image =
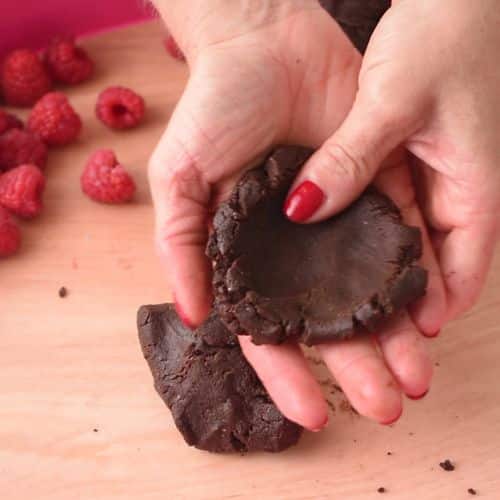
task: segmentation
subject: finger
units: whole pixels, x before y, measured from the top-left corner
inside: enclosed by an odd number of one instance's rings
[[[188,170],[166,174],[165,178],[158,170],[151,170],[150,179],[155,207],[156,220],[155,241],[160,259],[169,279],[179,315],[187,325],[193,327],[198,325],[204,320],[210,309],[211,300],[210,289],[210,273],[209,264],[204,254],[207,238],[207,205],[209,201],[209,190],[192,166],[192,174],[188,175]]]
[[[400,387],[407,396],[413,399],[421,399],[429,390],[433,369],[432,363],[424,340],[406,312],[404,312],[384,327],[378,337],[378,342],[387,365]]]
[[[359,93],[350,112],[338,130],[311,158],[302,169],[291,189],[284,207],[285,214],[294,222],[314,222],[332,215],[342,209],[359,196],[375,175],[381,163],[393,149],[405,139],[409,130],[404,118],[399,120],[398,115],[380,106],[367,105],[363,96]]]
[[[416,201],[411,174],[404,157],[399,162],[379,172],[375,182],[376,186],[393,200],[400,210],[405,223],[420,228],[422,240],[422,255],[420,263],[428,272],[428,282],[425,296],[410,306],[412,318],[422,333],[427,336],[432,337],[437,335],[446,319],[447,304],[444,283],[439,264],[432,246],[427,229]]]
[[[312,374],[301,350],[298,345],[286,344],[277,346],[269,345],[258,346],[252,343],[250,337],[240,336],[239,339],[244,355],[253,367],[273,400],[282,413],[289,419],[310,430],[317,431],[325,427],[328,421],[328,413],[327,406],[319,385]]]
[[[205,256],[205,248],[208,235],[208,211],[211,195],[211,185],[203,175],[203,167],[212,162],[216,150],[203,136],[199,127],[192,122],[188,108],[197,97],[191,95],[189,85],[175,111],[168,126],[151,158],[149,166],[149,177],[156,218],[155,240],[158,253],[172,288],[179,314],[189,326],[198,326],[206,317],[211,306],[209,264]]]
[[[346,341],[334,342],[317,346],[317,348],[329,369],[343,390],[350,402],[359,413],[382,424],[390,424],[397,420],[402,412],[402,403],[401,392],[395,380],[377,349],[375,344],[367,335]]]
[[[447,320],[447,304],[446,291],[443,278],[439,264],[430,239],[429,234],[420,212],[416,206],[412,212],[406,214],[405,217],[409,224],[414,225],[420,228],[422,237],[422,256],[420,262],[423,268],[427,270],[428,274],[428,281],[425,295],[409,306],[409,312],[412,319],[422,334],[428,337],[433,337],[437,336]]]
[[[442,244],[439,257],[447,291],[449,319],[452,319],[470,308],[476,301],[484,284],[491,261],[498,234],[498,222],[495,215],[483,218],[472,225],[453,229],[446,237]]]

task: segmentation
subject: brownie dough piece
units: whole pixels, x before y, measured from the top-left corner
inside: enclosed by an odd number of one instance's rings
[[[355,331],[375,331],[384,319],[424,294],[428,274],[414,263],[421,255],[420,229],[404,225],[398,210],[389,198],[371,188],[343,212],[323,222],[312,224],[295,224],[283,215],[283,204],[287,193],[299,169],[312,152],[301,147],[280,147],[261,166],[246,173],[233,191],[228,201],[222,204],[216,212],[206,254],[212,259],[215,306],[220,318],[233,334],[249,334],[256,344],[275,344],[290,340],[297,340],[309,345],[351,337]]]
[[[391,0],[320,0],[320,3],[327,12],[337,21],[356,48],[362,53],[365,51],[372,33],[382,16],[391,4]]]
[[[184,326],[178,317],[172,304],[142,306],[138,313],[138,329],[141,346],[154,378],[155,388],[172,413],[176,425],[188,444],[210,452],[251,451],[262,450],[276,452],[283,450],[297,443],[302,431],[301,427],[285,418],[271,400],[254,371],[243,356],[238,342],[213,313],[205,323],[194,331]]]

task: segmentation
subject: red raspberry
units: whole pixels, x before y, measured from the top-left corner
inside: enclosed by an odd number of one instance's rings
[[[45,52],[45,62],[49,72],[55,81],[72,85],[82,82],[87,79],[92,75],[94,68],[94,64],[84,49],[76,45],[73,37],[55,37],[49,44]]]
[[[21,235],[18,227],[8,212],[0,206],[0,257],[7,257],[17,252],[21,242]]]
[[[35,52],[27,49],[22,49],[11,52],[4,61],[2,69],[1,79],[3,94],[7,103],[14,106],[32,106],[37,100],[51,89],[51,81],[47,71]]]
[[[82,127],[81,119],[71,106],[66,96],[60,92],[52,92],[45,95],[36,103],[31,112],[27,123],[28,129],[31,131],[49,146],[60,146],[68,144],[75,140],[79,133]]]
[[[19,216],[29,218],[36,216],[42,211],[42,197],[45,186],[45,179],[39,168],[31,164],[25,165],[21,165],[5,173],[0,176],[0,205]]]
[[[85,167],[81,177],[81,187],[83,192],[93,200],[104,203],[123,203],[131,200],[135,191],[135,185],[134,181],[121,164],[119,164],[113,151],[104,149],[98,150],[91,155]]]
[[[115,86],[117,87],[110,87],[101,92],[98,97],[96,107],[96,115],[104,124],[111,128],[122,129],[134,127],[140,123],[144,115],[145,108],[143,98],[130,89],[123,87]]]
[[[9,130],[13,128],[24,129],[24,124],[18,117],[3,110],[0,110],[0,135]]]
[[[45,167],[47,160],[47,148],[43,142],[29,131],[21,130],[15,128],[9,130],[0,136],[0,171],[4,170],[8,170],[22,164],[31,163],[36,165],[41,168]]]
[[[186,60],[184,54],[180,49],[177,44],[174,38],[170,35],[169,35],[165,38],[164,43],[164,45],[168,53],[174,58],[180,61],[184,61]]]

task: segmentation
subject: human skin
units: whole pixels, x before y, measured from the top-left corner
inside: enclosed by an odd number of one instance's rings
[[[499,134],[498,72],[486,45],[499,40],[493,22],[499,18],[464,0],[401,1],[381,20],[363,61],[335,22],[312,0],[193,0],[188,10],[182,0],[158,0],[156,4],[187,58],[190,69],[189,82],[150,161],[150,180],[156,215],[156,243],[181,315],[188,324],[200,324],[210,308],[210,267],[204,255],[210,216],[218,203],[226,197],[241,174],[275,143],[291,143],[320,148],[299,174],[291,194],[306,180],[320,186],[321,196],[316,192],[316,209],[299,222],[310,223],[333,214],[351,201],[372,180],[398,204],[407,222],[421,227],[424,241],[423,265],[429,269],[428,295],[408,313],[401,314],[376,336],[329,343],[316,348],[356,409],[363,415],[382,423],[392,423],[402,413],[402,394],[417,398],[428,392],[433,370],[422,335],[435,336],[446,320],[470,306],[482,286],[498,229],[499,152],[495,141]],[[280,409],[291,419],[314,431],[327,424],[327,406],[298,346],[255,346],[245,337],[240,338],[242,349]],[[286,212],[294,220],[301,203],[311,203],[304,195],[289,202]],[[479,22],[484,28],[481,35],[471,31],[468,22]],[[401,144],[413,153],[410,170],[408,157]],[[480,2],[493,10],[495,0]]]

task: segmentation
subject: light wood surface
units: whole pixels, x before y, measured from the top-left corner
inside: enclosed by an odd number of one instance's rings
[[[152,211],[146,176],[146,161],[182,90],[187,72],[183,65],[167,57],[162,46],[162,27],[155,22],[93,37],[83,43],[98,61],[98,73],[92,81],[67,92],[83,119],[85,130],[77,145],[50,153],[45,211],[39,219],[23,224],[24,246],[18,257],[0,262],[0,496],[1,500],[136,499],[378,499],[377,487],[386,487],[385,499],[469,499],[468,487],[476,488],[479,498],[500,499],[500,323],[500,257],[498,253],[484,295],[473,311],[447,328],[432,344],[436,362],[434,384],[428,396],[419,402],[406,401],[404,417],[393,427],[384,427],[367,421],[347,411],[337,395],[331,400],[336,409],[328,430],[318,434],[306,433],[298,446],[280,455],[261,454],[225,456],[213,455],[187,447],[175,429],[169,413],[153,389],[152,379],[140,351],[134,324],[138,305],[171,299],[152,249]],[[112,147],[137,180],[138,194],[134,204],[117,207],[102,206],[89,201],[80,192],[79,175],[87,155],[96,147]],[[97,91],[110,84],[128,85],[145,95],[148,106],[148,121],[135,131],[113,133],[97,122],[92,112]],[[445,472],[437,464],[447,457],[457,464],[455,472]],[[69,296],[60,300],[57,292],[61,285],[68,287]]]

